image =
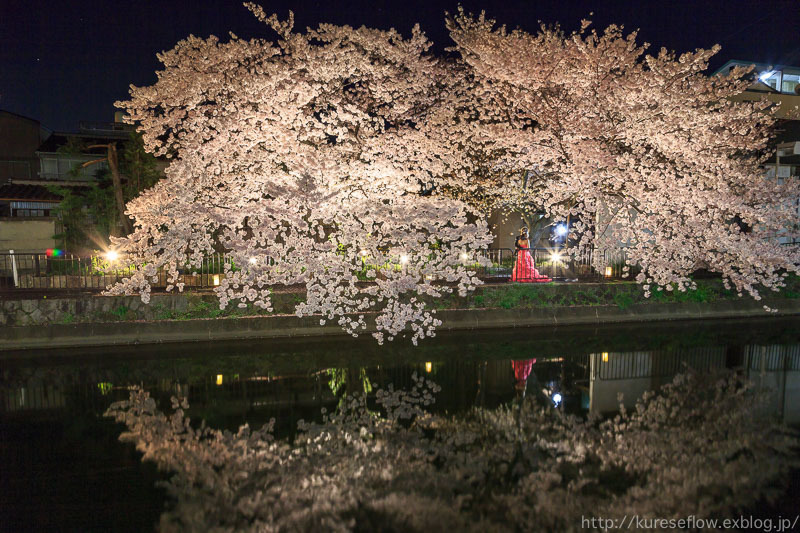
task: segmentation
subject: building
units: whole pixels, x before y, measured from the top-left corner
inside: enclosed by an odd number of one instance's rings
[[[753,82],[745,91],[731,98],[732,101],[751,101],[768,100],[779,105],[774,115],[778,118],[777,130],[770,158],[764,167],[766,178],[781,180],[800,178],[800,66],[774,65],[738,60],[730,60],[717,70],[713,75],[725,75],[736,67],[753,67]],[[797,201],[798,218],[800,216],[800,197]],[[781,242],[788,243],[786,237],[780,237]]]
[[[9,250],[22,251],[40,251],[55,245],[53,237],[57,231],[55,219],[51,217],[50,211],[59,201],[59,197],[51,193],[44,187],[32,185],[17,185],[16,181],[25,182],[39,179],[40,163],[36,151],[52,133],[36,120],[9,112],[0,110],[0,253]]]
[[[36,151],[51,132],[36,120],[6,111],[0,110],[0,187],[13,179],[33,179],[39,176],[39,162]]]
[[[78,132],[52,132],[40,126],[38,121],[6,112],[0,112],[0,253],[13,250],[17,253],[42,253],[48,248],[59,247],[54,236],[62,232],[61,224],[54,210],[62,200],[52,187],[86,187],[97,180],[98,175],[108,169],[105,146],[110,142],[125,142],[135,127],[121,122],[80,122]]]

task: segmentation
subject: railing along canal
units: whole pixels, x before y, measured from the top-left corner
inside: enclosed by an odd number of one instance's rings
[[[57,290],[100,291],[132,274],[129,266],[114,267],[102,256],[81,256],[63,253],[57,256],[45,254],[0,252],[0,290]],[[580,252],[574,255],[543,248],[529,249],[534,265],[538,272],[555,280],[572,280],[577,279],[594,281],[621,277],[625,259],[624,253],[604,250]],[[231,257],[223,254],[214,254],[203,258],[200,268],[186,267],[179,269],[180,280],[186,288],[208,289],[219,285],[226,272],[225,264],[234,267]],[[508,248],[485,249],[482,253],[483,264],[467,265],[478,272],[479,277],[488,282],[510,280],[517,258],[517,252]],[[159,269],[157,281],[152,284],[155,289],[166,288],[168,284],[166,271]],[[593,268],[594,254],[602,253],[601,264],[606,265],[601,273]]]

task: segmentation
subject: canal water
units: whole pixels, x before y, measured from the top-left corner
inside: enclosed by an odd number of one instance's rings
[[[457,415],[477,406],[491,408],[512,402],[523,390],[546,399],[551,407],[580,415],[615,413],[621,402],[630,408],[645,391],[655,390],[689,367],[701,372],[736,368],[760,386],[775,390],[770,409],[790,425],[800,425],[800,319],[767,318],[732,321],[559,328],[538,328],[444,333],[415,347],[403,340],[379,346],[371,339],[332,338],[160,345],[5,353],[0,378],[0,531],[152,531],[168,501],[158,482],[167,476],[141,457],[132,444],[118,442],[124,427],[102,416],[112,402],[127,399],[132,386],[142,387],[165,408],[173,395],[189,399],[188,415],[213,427],[235,430],[245,422],[254,428],[274,418],[276,437],[293,438],[299,420],[319,420],[322,408],[332,412],[348,395],[365,394],[369,401],[380,388],[411,388],[414,374],[427,376],[442,388],[429,411]]]

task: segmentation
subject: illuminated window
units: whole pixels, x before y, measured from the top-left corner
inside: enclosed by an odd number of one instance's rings
[[[800,84],[800,74],[790,74],[784,73],[782,82],[781,91],[785,93],[796,93],[798,85]]]

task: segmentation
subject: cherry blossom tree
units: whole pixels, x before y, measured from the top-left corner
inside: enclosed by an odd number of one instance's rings
[[[356,335],[373,316],[379,342],[411,329],[413,341],[432,334],[438,322],[419,298],[456,290],[463,295],[480,282],[463,264],[491,241],[481,214],[496,206],[524,213],[533,221],[566,220],[571,228],[572,251],[623,246],[645,291],[693,288],[691,274],[700,267],[721,273],[728,285],[759,298],[761,287],[777,290],[800,263],[798,247],[779,247],[774,236],[797,236],[797,181],[779,183],[761,178],[774,121],[765,102],[730,102],[728,98],[746,88],[746,69],[735,69],[727,76],[710,78],[703,73],[716,48],[678,55],[663,50],[652,57],[618,26],[591,32],[586,21],[575,34],[544,25],[536,35],[499,28],[490,20],[460,12],[446,21],[460,59],[437,59],[429,54],[430,43],[417,26],[406,39],[397,32],[323,24],[314,30],[295,32],[292,15],[284,22],[253,4],[245,5],[280,36],[278,41],[190,37],[159,56],[164,65],[154,86],[131,88],[131,100],[118,103],[139,126],[148,150],[173,159],[165,180],[127,205],[136,231],[116,243],[136,267],[133,275],[110,290],[114,294],[140,292],[145,302],[160,267],[168,271],[168,281],[182,291],[178,269],[199,266],[205,254],[222,250],[233,258],[217,291],[222,308],[234,301],[270,309],[270,289],[276,286],[304,285],[308,298],[296,307],[298,316],[321,315]]]
[[[558,27],[542,26],[536,35],[497,26],[483,15],[473,17],[461,10],[446,22],[466,68],[466,88],[455,96],[459,101],[442,109],[450,115],[440,120],[439,137],[452,155],[453,188],[514,204],[533,204],[551,218],[572,221],[576,248],[625,246],[629,262],[642,267],[638,279],[648,294],[652,286],[683,289],[694,286],[689,275],[700,267],[719,272],[740,294],[745,291],[759,299],[759,286],[778,290],[786,273],[797,272],[800,259],[797,247],[780,247],[775,236],[797,236],[798,220],[795,202],[800,194],[797,181],[779,183],[762,178],[774,121],[767,102],[732,102],[727,99],[748,87],[747,70],[738,68],[726,76],[709,77],[702,72],[719,47],[677,55],[662,49],[656,56],[644,54],[648,44],[638,45],[635,32],[625,35],[621,27],[611,26],[603,32],[589,31],[587,20],[576,33],[567,34]],[[471,171],[457,162],[464,153],[482,155],[482,170],[471,183],[466,177]]]
[[[296,307],[298,316],[321,314],[355,335],[367,326],[367,316],[372,311],[379,342],[411,329],[413,341],[432,333],[439,322],[420,300],[419,295],[437,296],[455,289],[464,294],[481,282],[462,264],[491,241],[486,223],[464,203],[431,194],[427,184],[438,170],[424,155],[429,151],[420,127],[436,109],[448,70],[427,52],[430,43],[416,26],[408,39],[395,32],[323,24],[304,33],[294,32],[292,15],[284,22],[251,3],[246,6],[281,37],[277,44],[262,39],[244,40],[232,35],[228,42],[191,36],[159,56],[165,67],[151,87],[131,87],[131,100],[118,103],[138,125],[149,151],[172,159],[166,179],[128,204],[128,214],[135,220],[135,230],[128,238],[114,241],[137,269],[132,276],[111,289],[112,294],[140,292],[146,302],[159,268],[167,269],[169,282],[182,291],[178,268],[199,267],[205,254],[223,250],[233,261],[216,291],[223,309],[232,299],[270,309],[270,286],[305,286],[307,299]]]

